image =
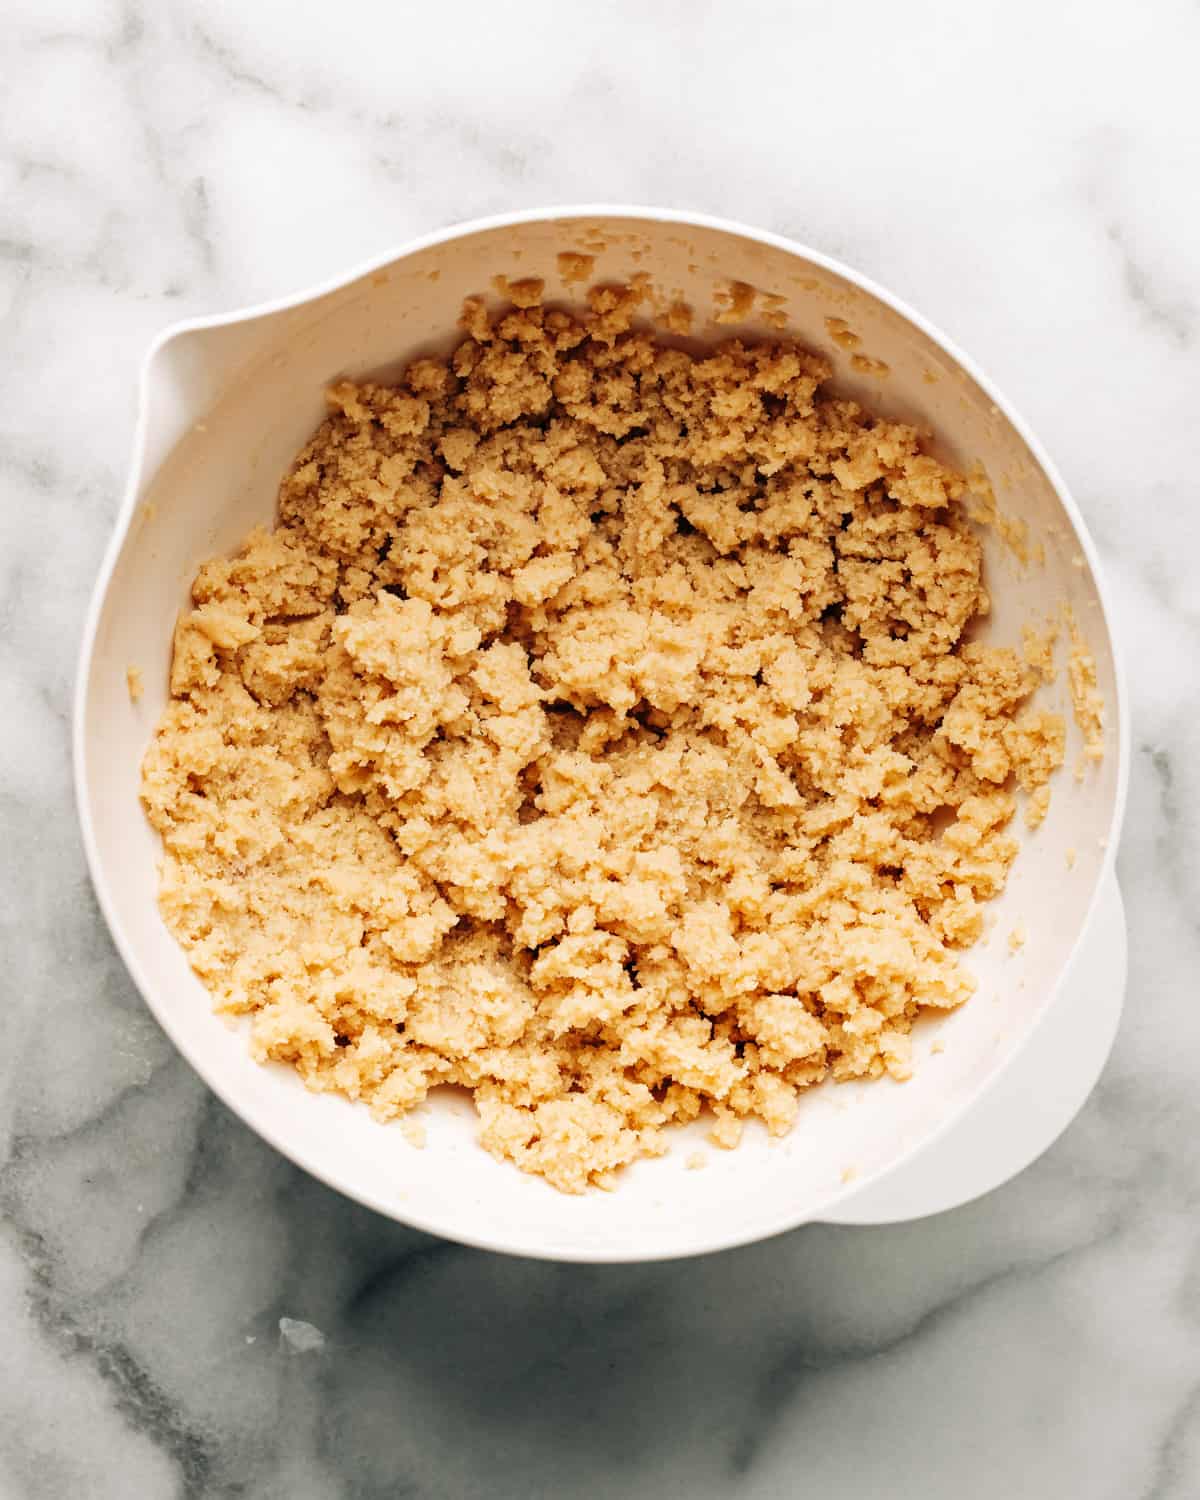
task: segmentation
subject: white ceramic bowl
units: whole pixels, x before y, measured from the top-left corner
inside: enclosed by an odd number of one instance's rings
[[[699,216],[647,209],[598,207],[523,213],[442,230],[314,291],[224,317],[179,324],[157,340],[144,366],[135,447],[127,493],[88,616],[77,688],[74,761],[82,832],[100,903],[126,965],[158,1021],[213,1090],[264,1138],[326,1183],[391,1217],[473,1245],[556,1259],[619,1261],[687,1255],[748,1242],[814,1219],[890,1171],[954,1122],[1005,1068],[1052,1003],[1112,860],[1125,793],[1127,714],[1093,546],[1065,488],[1029,430],[975,367],[919,316],[854,272],[780,237]],[[1024,522],[1045,563],[1023,566],[988,527],[984,549],[994,607],[985,634],[1017,644],[1022,623],[1069,602],[1095,656],[1107,708],[1105,758],[1076,783],[1070,771],[1080,749],[1062,673],[1041,699],[1069,717],[1068,757],[1043,828],[1027,837],[1004,896],[994,904],[992,938],[969,954],[980,991],[963,1009],[918,1034],[914,1079],[809,1090],[791,1136],[774,1144],[755,1126],[735,1153],[708,1150],[705,1171],[686,1171],[685,1159],[703,1140],[683,1132],[668,1157],[628,1168],[618,1191],[570,1198],[494,1159],[475,1144],[473,1108],[463,1097],[434,1097],[422,1112],[429,1140],[422,1151],[345,1099],[308,1093],[290,1069],[255,1065],[238,1033],[222,1023],[156,911],[157,841],[138,803],[139,761],[165,701],[172,625],[200,561],[233,548],[256,522],[271,522],[279,476],[323,414],[323,389],[333,376],[371,373],[452,344],[463,297],[488,290],[495,275],[544,277],[550,296],[574,301],[556,260],[563,250],[595,254],[595,277],[612,280],[647,271],[655,285],[706,315],[736,281],[783,300],[758,299],[742,323],[696,328],[700,337],[779,335],[770,314],[783,310],[787,332],[830,355],[840,387],[882,411],[932,427],[942,456],[963,467],[982,462],[1003,512]],[[829,332],[829,318],[842,318],[862,339],[857,351],[887,364],[886,378],[862,372]],[[125,680],[131,664],[144,673],[144,698],[132,705]],[[1027,941],[1013,956],[1005,938],[1019,923]],[[934,1035],[946,1043],[943,1056],[926,1057]]]

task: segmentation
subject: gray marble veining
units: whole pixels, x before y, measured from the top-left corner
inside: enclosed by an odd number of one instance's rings
[[[0,20],[0,632],[4,1034],[0,1056],[0,1494],[5,1497],[317,1497],[886,1496],[1182,1500],[1200,1491],[1200,708],[1200,522],[1194,413],[1200,372],[1200,117],[1193,102],[1200,13],[1184,4],[809,7],[774,3],[304,7],[12,0]],[[810,1227],[770,1243],[692,1263],[620,1268],[560,1267],[489,1257],[383,1222],[305,1178],[229,1116],[175,1055],[137,998],[101,924],[82,864],[69,793],[68,703],[81,615],[123,484],[139,356],[162,323],[297,288],[421,230],[481,212],[578,199],[658,202],[741,216],[840,254],[916,303],[978,357],[1032,421],[1063,468],[1098,539],[1114,588],[1136,710],[1131,805],[1119,863],[1132,927],[1129,1006],[1111,1066],[1083,1114],[1039,1164],[986,1200],[921,1224],[874,1230]]]

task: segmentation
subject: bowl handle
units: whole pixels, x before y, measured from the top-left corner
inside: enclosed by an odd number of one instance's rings
[[[822,1222],[846,1225],[879,1225],[921,1218],[961,1206],[1002,1185],[1034,1162],[1059,1138],[1089,1097],[1111,1052],[1123,1008],[1127,968],[1127,935],[1123,901],[1115,875],[1109,874],[1101,887],[1086,930],[1061,987],[1023,1049],[982,1098],[961,1120],[914,1158],[837,1206]]]

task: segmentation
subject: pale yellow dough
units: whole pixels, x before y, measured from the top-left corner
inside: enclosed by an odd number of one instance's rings
[[[987,609],[979,546],[963,510],[964,481],[921,452],[917,434],[821,392],[828,366],[800,347],[724,345],[698,358],[631,327],[638,290],[593,289],[586,315],[543,310],[533,282],[508,287],[519,306],[499,316],[469,304],[463,341],[447,362],[417,361],[396,386],[341,383],[330,392],[330,414],[282,482],[277,530],[253,532],[238,555],[204,565],[176,633],[170,702],[144,762],[144,803],[164,842],[161,912],[223,1011],[251,1014],[255,1054],[293,1063],[310,1086],[364,1099],[382,1120],[405,1114],[439,1084],[472,1090],[485,1148],[569,1192],[611,1183],[614,1168],[664,1149],[663,1127],[711,1110],[711,1139],[732,1147],[747,1116],[785,1133],[801,1090],[822,1079],[909,1074],[910,1028],[919,1010],[957,1007],[974,987],[960,960],[1014,859],[1015,786],[1037,792],[1063,758],[1062,720],[1026,707],[1037,676],[1015,651],[966,643],[968,625]]]

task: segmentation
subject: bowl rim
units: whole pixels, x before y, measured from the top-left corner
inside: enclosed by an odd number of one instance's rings
[[[86,862],[98,904],[121,960],[154,1018],[198,1076],[239,1119],[287,1159],[330,1188],[396,1222],[474,1248],[542,1260],[591,1264],[643,1263],[688,1258],[766,1240],[806,1223],[821,1222],[824,1215],[913,1161],[947,1133],[992,1088],[1021,1055],[1058,996],[1093,923],[1104,885],[1112,877],[1128,794],[1131,729],[1126,675],[1105,573],[1087,525],[1057,467],[1030,426],[978,364],[921,313],[872,278],[794,238],[718,216],[684,209],[600,202],[536,207],[461,221],[415,237],[307,287],[234,310],[175,321],[155,336],[141,362],[131,460],[122,498],[87,607],[77,661],[72,710],[72,762],[75,803]],[[150,380],[156,358],[167,345],[183,335],[267,317],[320,299],[419,252],[477,234],[534,222],[557,222],[597,218],[665,223],[736,236],[799,257],[847,281],[906,319],[972,378],[1022,439],[1068,515],[1093,579],[1112,656],[1116,702],[1108,707],[1115,725],[1116,781],[1104,851],[1086,911],[1057,979],[1024,1029],[1014,1037],[980,1087],[941,1119],[927,1135],[880,1171],[832,1190],[812,1209],[782,1212],[765,1228],[745,1229],[716,1217],[709,1231],[681,1247],[591,1252],[587,1247],[529,1243],[512,1234],[446,1228],[435,1216],[411,1211],[365,1189],[350,1186],[312,1160],[280,1130],[252,1115],[215,1070],[202,1065],[173,1026],[170,1008],[162,1006],[115,909],[99,850],[88,790],[85,720],[97,631],[114,569],[130,530],[145,469]]]

